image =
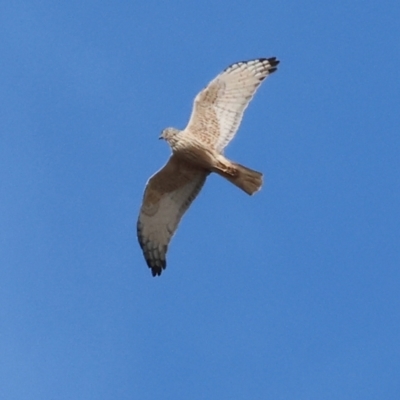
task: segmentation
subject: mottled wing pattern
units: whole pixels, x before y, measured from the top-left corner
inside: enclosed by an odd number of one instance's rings
[[[270,74],[276,71],[279,61],[274,57],[269,59],[264,58],[232,64],[223,72],[219,75],[204,89],[195,98],[193,109],[186,131],[190,134],[194,134],[202,141],[213,147],[218,151],[222,151],[235,135],[242,119],[244,112],[253,96],[263,80]]]
[[[181,160],[175,156],[171,156],[167,163],[163,168],[150,178],[146,186],[142,204],[137,224],[137,230],[139,243],[143,251],[147,263],[152,272],[153,276],[161,275],[162,270],[166,268],[166,254],[169,243],[183,215],[200,191],[209,173],[205,170],[196,168],[186,162]]]

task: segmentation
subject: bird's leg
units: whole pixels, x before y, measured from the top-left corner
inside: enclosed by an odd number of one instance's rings
[[[238,170],[231,162],[221,155],[218,155],[216,162],[215,168],[217,172],[221,172],[230,176],[234,177],[238,175]]]

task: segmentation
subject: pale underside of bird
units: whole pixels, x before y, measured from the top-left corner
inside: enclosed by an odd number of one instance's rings
[[[172,128],[165,129],[160,138],[166,139],[172,150],[172,154],[165,166],[153,175],[147,182],[137,224],[138,239],[148,266],[151,270],[153,276],[161,275],[162,270],[166,268],[166,253],[171,239],[174,234],[183,215],[200,191],[211,172],[217,173],[250,195],[258,191],[262,184],[262,174],[227,159],[223,154],[223,150],[236,134],[246,108],[263,80],[277,69],[279,61],[273,57],[234,63],[226,69],[213,80],[195,97],[192,113],[187,127],[182,131]]]

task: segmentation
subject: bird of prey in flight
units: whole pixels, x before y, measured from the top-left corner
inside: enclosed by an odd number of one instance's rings
[[[188,124],[184,130],[169,128],[164,129],[160,137],[168,142],[172,150],[172,154],[166,164],[147,181],[137,224],[138,239],[148,266],[151,270],[153,276],[161,275],[162,270],[166,268],[166,253],[171,239],[174,234],[183,215],[200,191],[204,184],[208,175],[213,172],[223,177],[251,196],[262,187],[262,174],[225,158],[223,151],[236,134],[246,108],[263,80],[277,70],[278,60],[273,58],[261,58],[232,64],[208,84],[195,98],[192,113]]]

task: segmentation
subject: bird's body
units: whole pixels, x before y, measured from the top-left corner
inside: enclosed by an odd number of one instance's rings
[[[179,131],[173,128],[168,128],[163,131],[161,137],[167,141],[171,148],[174,155],[179,158],[201,168],[210,169],[215,161],[216,153],[214,149],[209,147],[190,133],[185,130]]]
[[[224,148],[234,136],[240,124],[244,111],[263,79],[275,70],[279,62],[274,58],[235,63],[229,67],[197,95],[190,120],[186,128],[181,131],[174,128],[168,128],[163,131],[160,138],[165,139],[172,149],[172,155],[166,165],[151,178],[147,184],[137,226],[139,242],[143,250],[146,261],[154,276],[159,275],[166,266],[165,256],[169,242],[176,229],[181,218],[201,189],[208,175],[213,172],[225,178],[251,196],[262,187],[262,174],[227,159],[223,154]]]
[[[173,128],[167,128],[163,133],[161,137],[165,139],[169,144],[173,153],[176,157],[189,163],[194,166],[209,172],[214,172],[224,177],[238,175],[239,171],[235,164],[231,162],[222,155],[222,152],[218,152],[215,148],[211,147],[199,140],[189,132],[183,131],[179,131]]]

